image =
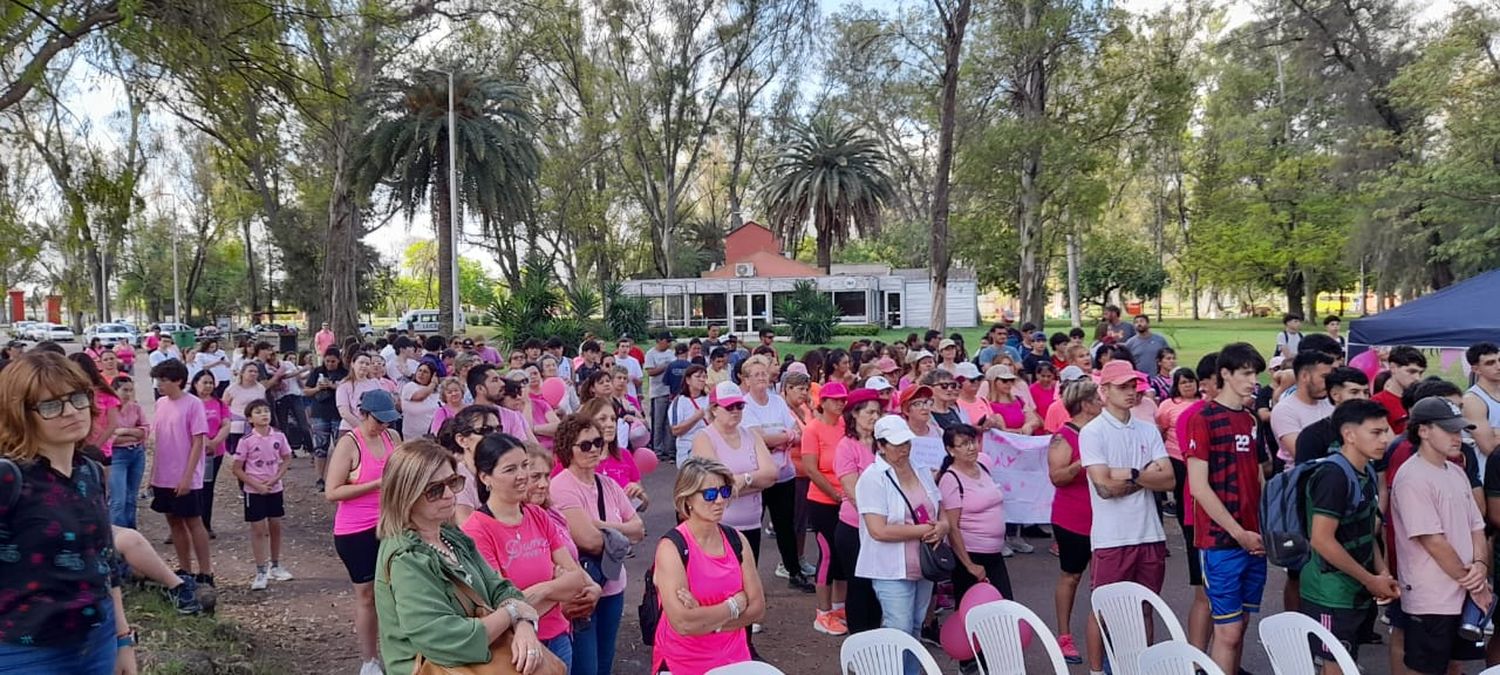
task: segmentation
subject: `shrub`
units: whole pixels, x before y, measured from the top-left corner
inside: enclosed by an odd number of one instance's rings
[[[606,302],[605,321],[612,336],[617,337],[628,334],[637,341],[644,341],[649,331],[649,305],[646,298],[626,295],[620,283],[614,281],[604,289],[604,297]]]
[[[838,308],[827,294],[818,291],[814,282],[807,280],[799,280],[794,286],[792,293],[775,308],[778,315],[787,321],[793,341],[808,344],[818,344],[827,342],[833,337],[839,314]]]
[[[878,336],[881,332],[881,328],[873,324],[839,324],[834,327],[833,332],[833,336],[844,336],[863,337]]]

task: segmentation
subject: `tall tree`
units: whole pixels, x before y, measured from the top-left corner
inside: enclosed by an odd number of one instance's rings
[[[864,235],[873,235],[879,226],[881,209],[893,198],[892,182],[886,171],[886,159],[877,142],[852,125],[839,125],[827,118],[819,118],[797,128],[795,140],[786,147],[769,171],[769,179],[765,190],[766,212],[774,230],[783,241],[798,240],[808,219],[812,220],[816,240],[817,264],[826,271],[830,268],[832,247],[847,242],[852,231]]]
[[[935,186],[933,190],[932,220],[931,273],[933,295],[930,328],[941,331],[945,329],[947,314],[947,284],[952,258],[949,247],[950,175],[954,159],[954,142],[957,120],[957,105],[961,55],[973,5],[972,0],[932,0],[942,27],[942,60],[939,123]],[[1025,268],[1023,236],[1023,276]]]

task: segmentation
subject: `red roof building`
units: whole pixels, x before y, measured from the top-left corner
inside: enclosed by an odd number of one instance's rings
[[[727,235],[725,242],[725,264],[702,274],[703,278],[797,277],[801,278],[822,276],[824,272],[819,268],[784,256],[782,244],[769,229],[750,220]]]

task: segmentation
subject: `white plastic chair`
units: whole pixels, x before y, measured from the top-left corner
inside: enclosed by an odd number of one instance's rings
[[[1319,671],[1314,662],[1309,637],[1314,637],[1323,642],[1328,652],[1332,654],[1342,673],[1360,673],[1355,661],[1342,644],[1329,630],[1311,617],[1301,613],[1288,611],[1261,619],[1258,628],[1261,642],[1267,653],[1274,672],[1278,675],[1316,675]],[[1499,669],[1492,675],[1500,675]]]
[[[706,675],[786,675],[783,671],[767,663],[756,661],[746,661],[717,667],[707,671]]]
[[[916,638],[896,629],[882,628],[856,634],[845,639],[840,649],[841,675],[904,675],[904,654],[910,651],[920,663],[926,675],[941,675],[941,669],[928,651]]]
[[[1497,666],[1492,666],[1479,673],[1478,675],[1500,675],[1500,665],[1495,665]]]
[[[1208,656],[1185,641],[1170,641],[1156,644],[1142,651],[1138,659],[1139,672],[1143,675],[1195,675],[1200,671],[1206,675],[1224,675],[1223,671]]]
[[[1021,636],[1022,623],[1029,624],[1035,633],[1035,639],[1040,641],[1048,654],[1057,675],[1068,675],[1069,670],[1054,634],[1036,614],[1021,604],[1010,600],[998,600],[973,607],[965,618],[965,628],[968,641],[983,656],[978,659],[982,672],[1003,674],[1028,672]]]
[[[1136,662],[1148,646],[1143,605],[1149,605],[1167,628],[1171,640],[1187,643],[1186,635],[1174,613],[1158,595],[1144,586],[1133,582],[1118,582],[1096,588],[1091,595],[1092,611],[1103,635],[1106,654],[1115,675],[1141,675]]]

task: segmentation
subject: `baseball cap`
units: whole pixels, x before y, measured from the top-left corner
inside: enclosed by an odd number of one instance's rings
[[[1013,380],[1017,378],[1016,373],[1008,366],[1003,364],[999,364],[989,368],[986,373],[986,379],[1000,379]]]
[[[910,442],[916,437],[905,420],[897,415],[885,415],[877,421],[874,430],[875,438],[891,444],[898,445]]]
[[[1130,364],[1122,360],[1108,362],[1101,370],[1099,381],[1100,385],[1117,385],[1136,382],[1140,377]]]
[[[845,403],[851,407],[866,402],[879,400],[879,393],[875,390],[871,388],[858,388],[849,393]]]
[[[788,366],[786,372],[789,373],[798,373],[804,375],[810,375],[805,364],[801,362],[794,362]]]
[[[669,331],[661,331],[657,336],[657,340],[663,340],[670,341],[675,339],[674,335]]]
[[[831,382],[823,385],[819,393],[820,400],[846,400],[849,396],[849,391],[846,385],[841,382]]]
[[[900,394],[899,399],[900,406],[904,407],[913,401],[922,398],[933,398],[933,392],[932,388],[926,385],[912,385],[903,390]]]
[[[360,410],[382,422],[388,424],[392,423],[401,418],[401,414],[397,408],[394,398],[387,392],[383,390],[372,390],[366,392],[361,396],[359,406]]]
[[[940,341],[939,346],[939,351],[952,347],[952,348],[956,348],[957,345],[955,341],[951,339],[945,338]]]
[[[725,407],[744,402],[744,396],[742,391],[738,385],[729,381],[725,381],[716,385],[711,398],[711,402],[715,405]]]
[[[894,359],[890,357],[882,357],[875,362],[879,372],[887,374],[899,371],[900,367]]]
[[[1065,367],[1060,371],[1058,376],[1060,382],[1068,382],[1086,377],[1086,373],[1079,367],[1075,365],[1070,365]]]
[[[868,378],[865,382],[865,389],[878,393],[884,391],[894,389],[894,387],[887,378],[878,375]]]
[[[1473,430],[1477,427],[1463,418],[1461,410],[1456,404],[1446,398],[1437,396],[1431,396],[1422,399],[1415,404],[1410,411],[1407,425],[1414,425],[1426,423],[1434,424],[1451,433],[1456,433]]]
[[[1045,332],[1039,331],[1035,331],[1032,335],[1033,340],[1047,340],[1047,336]]]
[[[980,373],[977,366],[971,362],[966,362],[958,363],[954,369],[954,374],[955,378],[971,381],[980,379]]]
[[[1150,387],[1147,374],[1141,371],[1135,371],[1137,378],[1137,392],[1146,392]]]
[[[1285,363],[1285,357],[1281,355],[1276,355],[1271,358],[1269,362],[1269,369],[1274,370],[1278,369]]]
[[[924,358],[934,358],[933,355],[925,350],[917,350],[908,353],[906,358],[907,364],[913,364],[917,363]]]

